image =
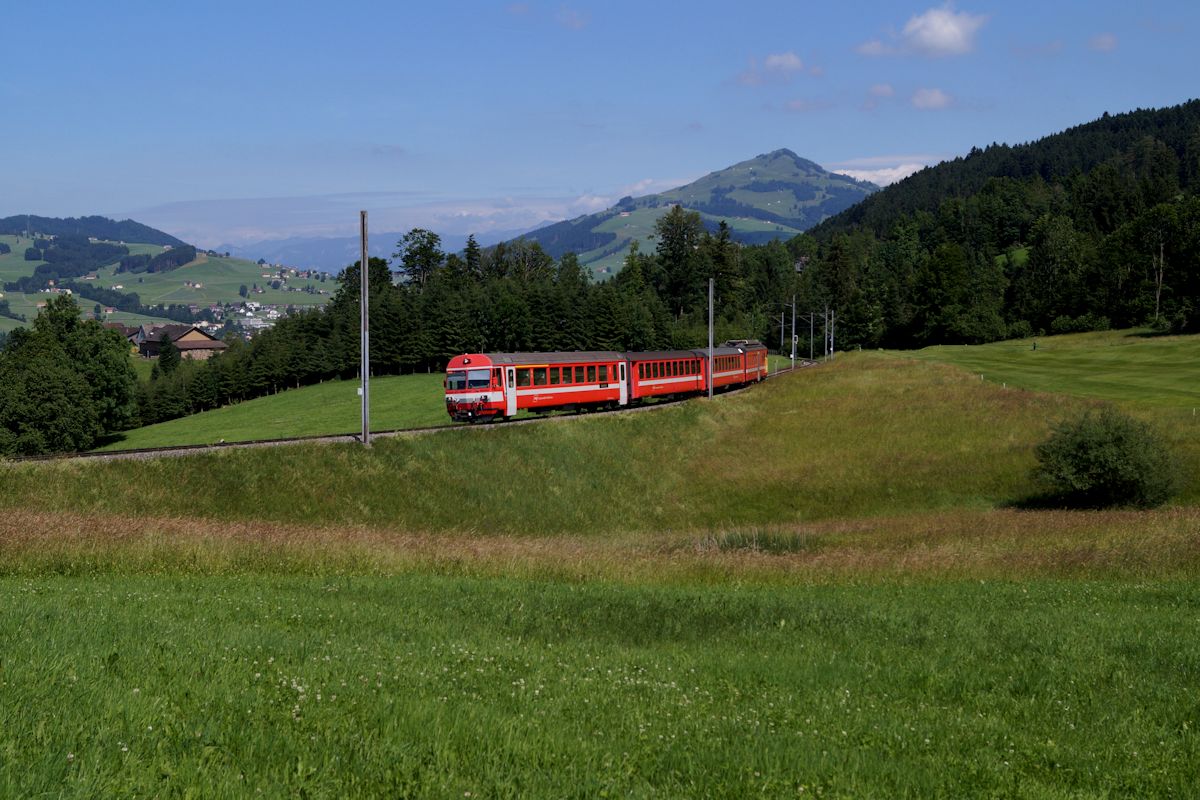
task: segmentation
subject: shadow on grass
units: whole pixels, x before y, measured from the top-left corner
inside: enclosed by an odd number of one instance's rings
[[[98,449],[125,441],[127,438],[123,432],[118,432],[105,435],[97,438],[93,444],[92,450]]]

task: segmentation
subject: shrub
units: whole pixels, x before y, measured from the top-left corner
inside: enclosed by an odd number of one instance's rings
[[[1146,508],[1160,506],[1178,490],[1178,464],[1164,440],[1148,425],[1111,408],[1106,408],[1096,412],[1089,411],[1080,418],[1055,425],[1052,435],[1037,447],[1038,466],[1034,476],[1046,484],[1059,499],[1068,505],[1084,507],[1132,506]]]

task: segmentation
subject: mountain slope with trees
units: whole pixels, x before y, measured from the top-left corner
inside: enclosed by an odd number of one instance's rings
[[[786,149],[780,149],[719,170],[687,185],[661,193],[635,198],[626,196],[608,210],[543,227],[523,237],[539,243],[548,255],[557,259],[569,251],[577,254],[581,264],[597,271],[615,272],[620,266],[632,240],[653,240],[656,222],[675,206],[699,213],[707,228],[714,233],[721,221],[727,222],[732,240],[744,244],[758,244],[788,238],[849,207],[878,189],[872,184],[832,173]]]
[[[1200,197],[1200,100],[1173,107],[1110,115],[1025,145],[993,145],[920,172],[828,220],[792,246],[813,253],[799,290],[806,307],[835,307],[840,315],[839,341],[845,345],[910,347],[939,343],[974,343],[1046,332],[1064,332],[1144,325],[1184,332],[1200,330]]]
[[[133,242],[175,247],[184,246],[184,242],[168,234],[133,220],[116,221],[100,216],[92,216],[76,218],[52,218],[33,215],[18,215],[0,219],[0,234],[14,235],[71,236],[89,237],[116,242]]]

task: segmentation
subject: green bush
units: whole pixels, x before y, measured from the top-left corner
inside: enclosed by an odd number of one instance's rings
[[[1088,411],[1080,418],[1055,425],[1052,435],[1037,447],[1038,466],[1034,476],[1049,487],[1055,497],[1068,505],[1082,507],[1132,506],[1146,508],[1158,506],[1167,501],[1179,488],[1179,466],[1164,440],[1148,425],[1111,408],[1105,408],[1097,412]]]

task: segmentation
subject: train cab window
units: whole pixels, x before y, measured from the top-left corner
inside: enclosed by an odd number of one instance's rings
[[[560,382],[560,368],[556,367],[551,367],[549,373],[549,381],[551,385],[558,385]]]
[[[547,367],[537,367],[533,369],[533,381],[534,385],[539,386],[547,385]]]
[[[608,365],[599,365],[599,383],[608,383]]]
[[[596,382],[596,366],[587,366],[587,382],[592,383]]]

